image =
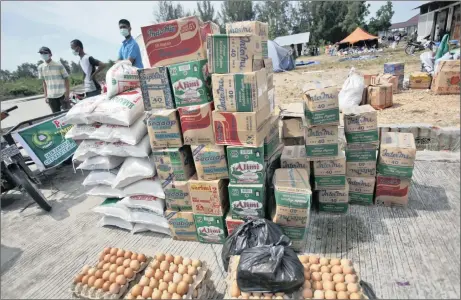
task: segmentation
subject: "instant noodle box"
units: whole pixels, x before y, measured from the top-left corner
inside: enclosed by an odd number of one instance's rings
[[[339,111],[338,96],[339,92],[337,87],[332,82],[327,81],[325,82],[310,82],[303,87],[303,98],[306,104],[306,115],[308,126],[325,125],[339,125]]]
[[[255,148],[248,147],[230,146],[227,147],[227,153],[230,183],[239,184],[263,184],[265,176],[264,161],[264,146],[260,145],[259,147]]]
[[[230,210],[228,214],[234,219],[240,219],[245,220],[261,218],[265,218],[265,192],[263,184],[229,184],[228,188],[229,196]]]
[[[211,21],[207,21],[203,23],[201,27],[201,37],[204,49],[207,51],[207,35],[210,34],[219,34],[220,32],[220,26],[215,23]]]
[[[183,142],[179,122],[179,120],[176,109],[159,109],[150,111],[145,121],[147,127],[151,145],[152,148],[173,147],[179,147],[183,146]]]
[[[431,90],[436,94],[460,94],[460,59],[456,60],[452,60],[440,61],[435,72],[434,76],[432,80]]]
[[[197,241],[197,233],[195,223],[194,216],[192,212],[185,212],[183,211],[179,212],[170,210],[166,210],[165,216],[168,221],[169,226],[173,237],[173,239],[180,240],[193,241]]]
[[[156,149],[152,152],[154,161],[159,179],[163,180],[167,180],[173,177],[177,180],[181,181],[185,181],[189,179],[195,172],[195,167],[193,161],[192,154],[189,146],[185,146],[180,148],[172,148]]]
[[[354,177],[354,176],[361,177],[376,177],[376,166],[377,154],[376,145],[370,144],[357,144],[355,145],[347,145],[345,150],[346,158],[346,175]]]
[[[225,151],[224,146],[212,145],[203,145],[192,146],[192,152],[198,177],[198,179],[203,180],[214,180],[219,179],[228,178],[228,170]]]
[[[173,95],[167,68],[165,67],[153,67],[155,68],[138,69],[139,78],[140,82],[140,86],[143,98],[144,106],[145,111],[149,111],[153,109],[174,109],[175,107],[173,100]]]
[[[189,192],[192,204],[192,209],[195,214],[202,214],[220,216],[224,215],[227,211],[229,203],[228,204],[227,190],[228,180],[223,179],[208,181],[200,180],[189,180]]]
[[[352,204],[373,205],[373,198],[375,183],[375,177],[351,177],[347,176],[347,181],[349,189],[349,203]]]
[[[346,183],[346,188],[337,190],[318,190],[317,194],[319,202],[319,211],[325,212],[338,213],[343,213],[347,212],[348,208],[349,198],[349,191]]]
[[[377,171],[379,175],[411,178],[412,176],[416,154],[416,149],[414,137],[412,133],[388,132],[382,132]]]
[[[347,108],[343,109],[344,123],[344,130],[347,144],[378,144],[379,140],[378,131],[378,124],[377,113],[375,109],[369,105],[363,105],[361,106],[356,106],[351,108]]]
[[[406,206],[408,203],[408,195],[410,188],[411,180],[410,178],[392,177],[378,175],[376,179],[376,194],[375,199],[377,205],[392,206]]]
[[[195,223],[196,227],[198,240],[202,243],[212,243],[223,244],[227,236],[226,228],[224,221],[224,216],[205,215],[199,214],[194,214]]]
[[[175,177],[171,177],[161,184],[165,193],[165,201],[167,209],[177,211],[192,211],[192,207],[189,192],[189,181],[178,181],[173,178]],[[191,179],[197,179],[195,175]]]
[[[280,226],[280,227],[285,235],[292,241],[292,246],[295,251],[302,251],[307,239],[307,234],[308,230],[306,225],[306,227],[298,227]]]
[[[305,132],[306,132],[305,142],[306,144],[306,153],[309,159],[324,158],[335,157],[339,155],[339,134],[337,125],[324,125],[320,126],[317,126],[306,128]]]
[[[344,189],[346,184],[346,158],[343,151],[339,156],[331,159],[314,161],[313,164],[314,181],[315,185],[315,190],[340,189]]]
[[[228,235],[231,235],[236,228],[241,225],[245,223],[245,221],[243,220],[232,219],[230,215],[227,215],[226,219],[225,219]]]
[[[310,163],[307,159],[305,146],[297,145],[295,146],[284,146],[281,157],[281,168],[302,168],[307,170],[310,175]]]
[[[214,137],[212,124],[212,120],[213,102],[199,105],[193,105],[185,107],[179,107],[178,110],[180,117],[181,129],[183,134],[184,144],[189,145],[214,144]]]
[[[268,24],[257,21],[243,21],[239,22],[226,23],[226,33],[228,34],[249,33],[257,35],[261,38],[262,50],[262,54],[263,58],[268,58],[268,30],[269,32]]]
[[[278,122],[278,117],[273,115],[269,121],[269,129],[267,135],[264,140],[264,159],[268,159],[279,147],[281,145],[279,137]]]

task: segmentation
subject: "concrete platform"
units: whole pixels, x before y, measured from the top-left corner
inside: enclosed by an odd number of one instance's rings
[[[347,214],[342,216],[312,213],[311,229],[305,248],[306,252],[352,259],[363,280],[371,286],[379,299],[460,298],[460,166],[459,162],[418,161],[414,172],[409,208],[393,208],[352,206]],[[80,185],[85,176],[80,173],[74,174],[69,165],[49,174],[43,189],[53,206],[51,214],[44,212],[28,199],[17,194],[7,194],[1,202],[15,200],[13,204],[2,209],[1,254],[1,298],[33,298],[62,299],[71,297],[69,289],[73,277],[84,264],[94,264],[102,248],[108,246],[123,248],[152,255],[161,251],[202,259],[210,265],[216,289],[215,298],[222,298],[225,293],[224,273],[220,257],[221,246],[188,242],[174,241],[167,236],[143,233],[135,235],[117,228],[101,228],[96,225],[100,217],[89,210],[101,202],[99,198],[87,198],[84,194],[85,188]]]

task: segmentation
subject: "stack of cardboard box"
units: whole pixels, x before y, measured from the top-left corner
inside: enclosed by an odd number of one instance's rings
[[[373,204],[373,196],[375,183],[376,169],[377,148],[379,141],[377,118],[377,111],[369,105],[364,105],[343,110],[344,128],[347,143],[345,151],[346,157],[346,169],[347,181],[349,188],[349,204],[358,204],[369,205]]]

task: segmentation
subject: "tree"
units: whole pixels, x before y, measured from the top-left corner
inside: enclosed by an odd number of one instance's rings
[[[194,10],[194,14],[196,14],[205,22],[207,21],[211,21],[215,23],[218,23],[216,19],[215,13],[215,9],[214,7],[209,0],[204,0],[206,1],[197,1],[197,8],[198,14]]]
[[[224,27],[226,23],[242,21],[254,20],[255,15],[253,7],[252,1],[248,0],[225,0],[221,6],[221,10],[218,14],[220,20]]]
[[[60,58],[60,61],[61,63],[64,67],[68,74],[72,73],[71,72],[71,69],[69,65],[68,61],[67,61],[62,58]]]
[[[18,66],[17,65],[17,69],[14,73],[13,76],[19,78],[24,78],[28,77],[33,78],[37,78],[38,76],[38,67],[36,64],[30,63],[24,63]]]
[[[257,20],[268,23],[269,27],[269,39],[273,39],[279,36],[287,35],[291,29],[291,26],[289,12],[291,8],[290,4],[288,0],[274,0],[272,1],[264,1],[255,5],[256,17]]]
[[[183,6],[179,3],[175,4],[171,1],[158,1],[156,10],[154,12],[155,22],[159,23],[180,18],[184,17],[185,16]]]
[[[345,32],[350,33],[358,27],[363,27],[365,24],[365,18],[369,13],[368,7],[371,5],[366,3],[366,1],[351,1],[347,3],[347,12],[341,25],[342,28]]]
[[[73,61],[71,61],[70,68],[72,74],[76,74],[81,72],[81,70],[78,64]]]
[[[292,17],[293,15],[292,22],[292,33],[294,34],[298,33],[309,32],[312,26],[311,24],[311,20],[312,18],[310,12],[310,6],[308,1],[299,1],[294,3],[297,6],[292,6]]]
[[[6,70],[0,70],[0,80],[3,81],[8,81],[12,79],[12,75],[10,71]]]
[[[320,44],[327,42],[335,42],[345,37],[348,32],[344,30],[341,24],[344,20],[345,16],[348,12],[348,6],[346,2],[340,1],[311,1],[308,5],[309,11],[311,18],[310,22],[311,26],[310,31],[310,39],[313,43]]]
[[[377,35],[379,31],[386,31],[390,28],[391,24],[391,21],[394,14],[393,7],[393,5],[391,1],[387,1],[384,5],[379,8],[376,13],[376,18],[372,17],[369,22],[368,27],[369,33]]]

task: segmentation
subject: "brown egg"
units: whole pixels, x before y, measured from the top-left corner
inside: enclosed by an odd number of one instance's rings
[[[169,284],[168,288],[168,292],[172,294],[175,293],[176,293],[176,291],[178,284],[174,283],[170,283],[172,284]]]
[[[311,278],[311,272],[306,270],[304,272],[304,276],[306,280],[310,280]]]
[[[117,274],[114,272],[112,272],[109,276],[109,281],[112,283],[116,282],[116,280]]]
[[[111,255],[110,254],[106,254],[104,257],[103,261],[107,263],[108,262],[110,262]]]
[[[112,272],[116,272],[118,266],[115,264],[111,264],[109,267],[109,271]]]
[[[322,258],[324,257],[320,258],[319,262],[321,266],[325,266],[329,265],[329,259],[327,258]]]
[[[130,292],[134,297],[136,297],[140,295],[141,295],[143,288],[143,287],[138,284],[137,284],[133,286]]]
[[[131,260],[132,259],[124,259],[122,264],[125,268],[129,267]]]
[[[308,299],[312,298],[313,294],[312,289],[308,288],[304,288],[302,294],[302,295],[304,299]]]
[[[93,276],[95,273],[97,269],[95,268],[90,268],[88,271],[88,275],[91,276]]]
[[[124,258],[122,257],[117,257],[115,264],[119,265],[117,266],[122,266],[124,261]]]
[[[317,281],[321,281],[322,279],[322,274],[319,272],[313,272],[311,275],[312,280]]]
[[[347,285],[347,290],[352,293],[355,293],[359,291],[359,287],[358,284],[354,283],[350,283],[348,284]]]
[[[87,265],[85,265],[82,269],[80,273],[81,274],[86,275],[90,269],[91,267]]]
[[[193,259],[195,260],[192,260],[192,266],[197,267],[195,268],[201,267],[201,261],[197,259]]]
[[[305,255],[300,255],[299,258],[302,264],[308,263],[309,261],[309,256]]]
[[[125,259],[131,259],[132,252],[128,250],[127,252],[126,250],[123,256]]]
[[[122,257],[123,259],[125,252],[123,249],[119,249],[115,255],[118,257]]]
[[[168,288],[168,284],[165,282],[161,282],[159,285],[158,289],[162,292],[167,290]]]
[[[316,290],[323,290],[323,283],[320,281],[314,281],[313,284],[313,289]]]
[[[162,294],[162,292],[160,290],[156,289],[155,289],[152,294],[152,299],[160,299]]]
[[[325,295],[325,299],[336,299],[336,293],[335,291],[327,290],[324,295]]]
[[[134,271],[130,268],[125,268],[123,275],[128,279],[131,279],[134,275]]]
[[[189,258],[185,258],[184,257],[183,262],[182,264],[187,267],[187,266],[192,264],[192,260]]]
[[[349,299],[361,299],[361,295],[358,293],[353,293],[355,292],[351,293],[349,296]]]
[[[328,266],[321,266],[320,272],[325,273],[329,273],[331,272],[331,268]]]
[[[109,291],[109,290],[111,283],[110,281],[106,281],[103,283],[102,290],[106,292]]]
[[[97,278],[101,278],[104,271],[101,269],[97,270],[96,271],[94,274],[95,277]]]
[[[181,295],[177,294],[178,293],[173,293],[172,296],[171,300],[172,299],[182,299]]]
[[[140,279],[139,284],[142,286],[148,286],[150,282],[150,279],[148,277],[144,276]]]
[[[343,282],[345,281],[344,275],[342,274],[335,274],[333,277],[333,281],[336,283]]]
[[[137,256],[138,254],[134,252],[132,252],[132,254],[130,258],[132,260],[137,260]]]
[[[159,281],[154,278],[150,278],[149,286],[154,289],[157,288],[158,288],[159,284]]]
[[[146,256],[143,254],[139,254],[137,255],[137,259],[140,263],[144,263],[146,260]]]
[[[109,262],[112,264],[115,264],[117,260],[117,256],[116,255],[112,255],[110,258]]]
[[[74,283],[79,283],[83,280],[81,279],[86,275],[80,274],[78,274],[74,279]]]
[[[151,267],[147,267],[144,275],[149,278],[153,277],[154,275],[154,271]]]
[[[112,283],[109,288],[109,291],[110,293],[115,295],[119,293],[120,291],[120,285],[116,283]]]
[[[166,261],[162,261],[160,265],[159,269],[164,272],[168,270],[170,265],[168,261],[164,260]]]
[[[342,266],[336,265],[335,265],[331,267],[331,273],[336,274],[341,274],[342,272]]]
[[[305,280],[304,285],[303,283],[303,288],[311,288],[311,282],[309,280]]]
[[[303,263],[303,266],[305,270],[309,270],[311,265],[310,263]]]
[[[140,263],[136,260],[132,260],[130,263],[130,268],[134,270],[133,271],[137,272],[140,268]]]
[[[309,259],[309,263],[314,264],[318,264],[319,262],[319,257],[317,256],[310,256]]]
[[[102,269],[105,263],[102,259],[97,265],[98,270],[99,269]]]
[[[232,281],[232,283],[230,293],[231,297],[236,297],[236,298],[240,296],[241,292],[238,286],[237,281],[233,280],[235,281]]]
[[[343,273],[346,274],[353,274],[355,273],[355,269],[353,267],[349,266],[343,266]]]
[[[321,290],[315,290],[314,293],[314,299],[324,299],[324,292]]]
[[[192,276],[197,274],[197,270],[195,266],[190,266],[188,269],[188,274]]]
[[[152,288],[148,286],[144,286],[142,292],[142,297],[146,299],[151,297],[152,296],[153,290]]]
[[[178,271],[177,272],[182,275],[186,273],[187,273],[187,269],[184,265],[180,264],[178,267]]]
[[[337,299],[349,299],[349,297],[348,293],[343,291],[339,291],[338,293],[337,291]]]
[[[169,270],[170,273],[176,273],[178,271],[178,267],[177,265],[173,263],[173,264],[170,265]]]
[[[120,285],[121,286],[123,286],[127,282],[126,278],[122,273],[120,276],[119,274],[116,278],[116,283]]]
[[[326,290],[334,290],[335,288],[335,284],[333,282],[329,281],[324,281],[323,284],[323,289]]]
[[[97,289],[101,289],[103,285],[104,281],[103,279],[99,278],[94,282],[94,287]]]
[[[108,253],[111,255],[116,255],[119,249],[117,248],[111,248],[110,252]]]
[[[104,247],[103,253],[105,254],[109,254],[111,250],[111,248],[110,247],[106,247],[105,249]]]
[[[333,279],[333,275],[330,273],[322,273],[321,277],[322,281],[332,281]]]
[[[109,277],[111,273],[110,271],[104,271],[102,276],[101,278],[105,281],[109,280]]]
[[[116,273],[120,275],[120,274],[124,274],[125,268],[126,267],[120,266],[116,269]]]
[[[189,284],[186,282],[182,281],[177,285],[176,292],[177,293],[182,296],[186,294],[188,294],[187,293],[189,289]]]
[[[154,259],[150,264],[151,268],[155,270],[154,271],[159,268],[160,264],[160,262],[156,259]]]
[[[165,273],[163,279],[163,281],[168,283],[172,282],[173,278],[173,273]]]
[[[160,252],[156,254],[155,258],[160,262],[164,261],[166,256],[165,255],[164,253]]]
[[[165,261],[169,262],[168,263],[168,264],[173,262],[174,260],[174,256],[170,254],[166,254],[165,257]]]
[[[129,299],[130,300],[137,299],[130,293],[126,295],[124,299]]]
[[[340,259],[334,258],[333,257],[330,261],[330,265],[334,266],[335,265],[341,265],[341,263]]]
[[[351,260],[347,259],[341,259],[340,263],[343,267],[346,266],[352,266],[352,264]]]
[[[342,291],[347,291],[347,287],[345,283],[341,282],[337,283],[336,282],[335,289],[337,292]]]
[[[163,272],[159,269],[157,269],[154,275],[154,278],[158,280],[163,279],[164,273],[165,272]]]
[[[171,299],[172,295],[171,293],[165,292],[163,293],[162,294],[161,299]]]
[[[312,264],[310,267],[310,271],[313,272],[319,272],[320,270],[320,265],[316,264]]]
[[[97,278],[94,276],[90,276],[88,280],[88,284],[90,287],[94,286],[94,284]]]
[[[81,282],[83,283],[81,284],[87,284],[89,279],[89,275],[84,275],[82,278]]]
[[[345,277],[345,282],[348,283],[355,283],[359,280],[358,279],[357,275],[353,274],[346,274]]]
[[[184,274],[183,277],[182,281],[188,283],[188,284],[192,284],[193,280],[193,277],[192,276],[188,274]]]

